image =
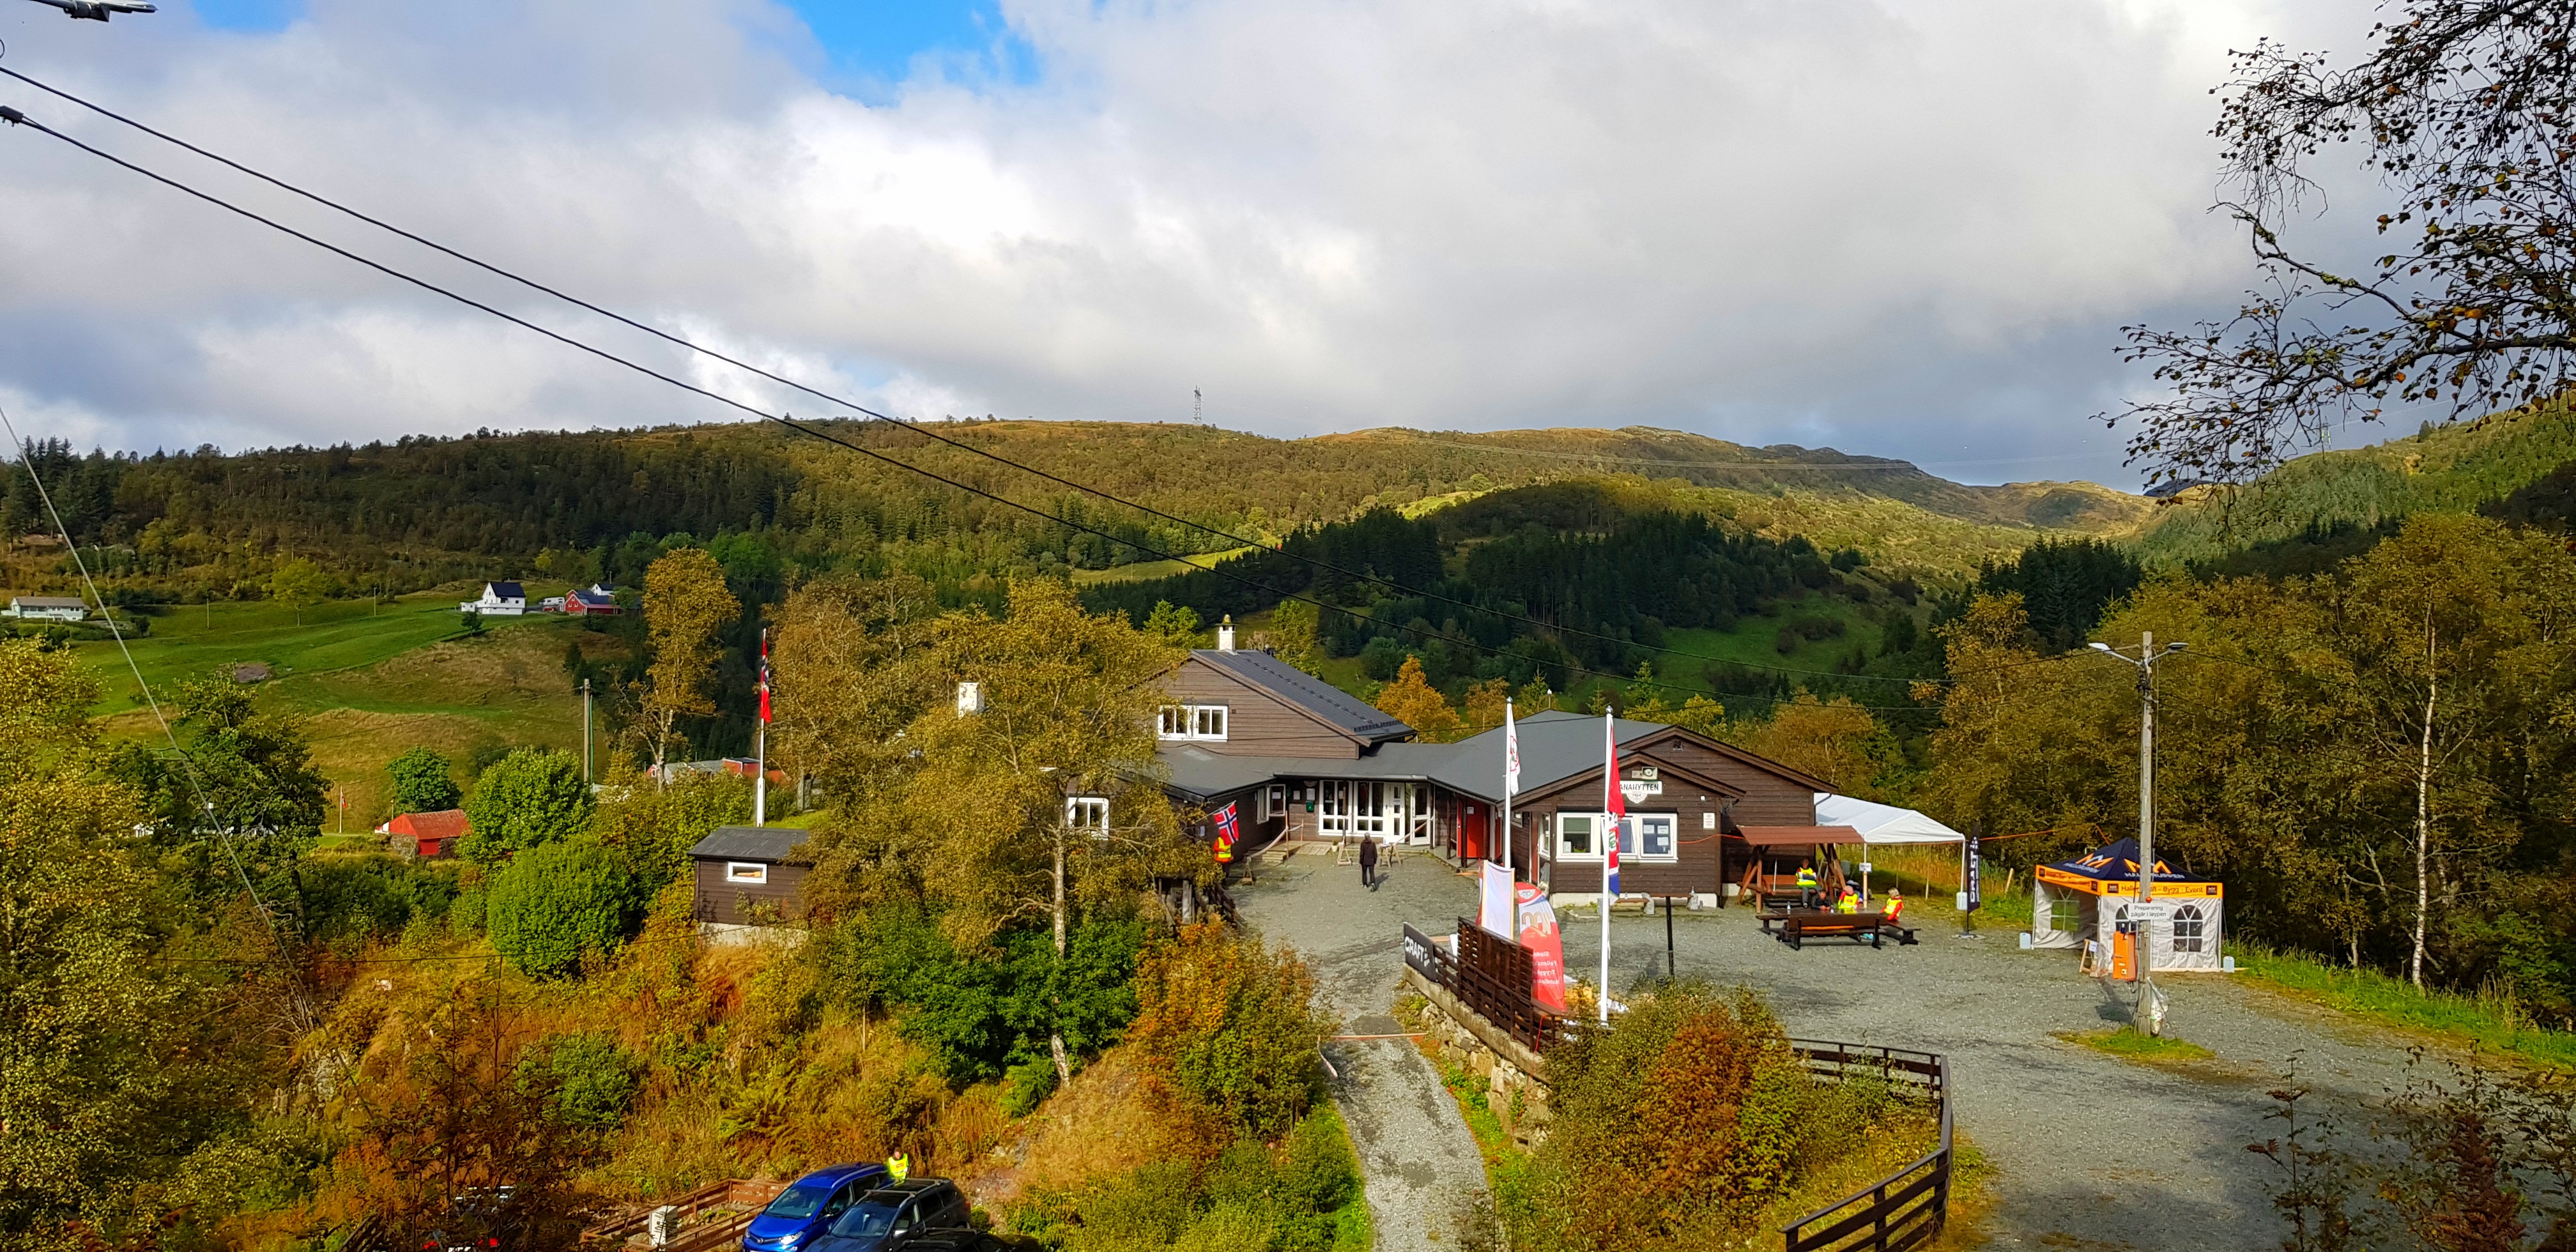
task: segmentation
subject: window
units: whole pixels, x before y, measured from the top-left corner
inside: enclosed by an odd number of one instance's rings
[[[1068,827],[1075,831],[1089,833],[1093,838],[1106,839],[1110,832],[1110,801],[1104,797],[1078,796],[1066,800],[1066,820]]]
[[[2052,931],[2072,932],[2078,929],[2080,921],[2080,902],[2063,894],[2052,897],[2049,913],[2048,926]]]
[[[1158,736],[1166,740],[1226,740],[1228,728],[1228,706],[1216,704],[1163,705],[1159,711]]]
[[[761,863],[729,862],[727,866],[726,880],[733,883],[752,884],[766,884],[768,865]]]
[[[1632,857],[1642,861],[1669,861],[1677,859],[1676,833],[1677,815],[1669,813],[1640,813],[1631,815],[1621,830],[1620,847],[1622,859]]]
[[[2200,953],[2204,951],[2206,918],[2197,904],[2183,904],[2175,910],[2172,924],[2174,949],[2178,952]]]
[[[1598,814],[1561,814],[1557,816],[1558,859],[1599,859],[1600,851],[1593,839],[1599,820]]]

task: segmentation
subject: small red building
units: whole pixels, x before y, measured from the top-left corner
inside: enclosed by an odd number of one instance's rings
[[[470,823],[463,809],[400,814],[379,830],[388,835],[395,850],[423,858],[434,858],[453,854],[453,843],[470,833]]]

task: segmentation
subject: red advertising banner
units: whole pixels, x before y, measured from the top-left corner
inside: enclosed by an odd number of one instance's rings
[[[1534,884],[1516,883],[1520,944],[1531,951],[1533,958],[1533,998],[1548,1009],[1561,1013],[1565,1011],[1565,971],[1559,926],[1550,901],[1542,889]]]

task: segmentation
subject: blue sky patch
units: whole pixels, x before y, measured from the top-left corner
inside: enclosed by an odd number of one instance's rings
[[[993,0],[783,0],[806,23],[830,59],[833,77],[880,84],[899,83],[910,76],[914,59],[926,52],[963,63],[971,72],[960,77],[983,77],[1016,84],[1035,80],[1037,67],[1033,50],[1012,34]]]
[[[196,0],[193,7],[202,21],[209,27],[220,30],[252,32],[273,32],[284,28],[304,14],[304,0]]]

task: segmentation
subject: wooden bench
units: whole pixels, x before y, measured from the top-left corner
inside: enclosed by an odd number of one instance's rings
[[[1868,943],[1874,948],[1881,947],[1885,939],[1894,939],[1901,947],[1917,943],[1915,931],[1874,912],[1846,914],[1828,911],[1802,911],[1763,916],[1762,925],[1764,932],[1795,948],[1802,948],[1804,939],[1840,937]]]

